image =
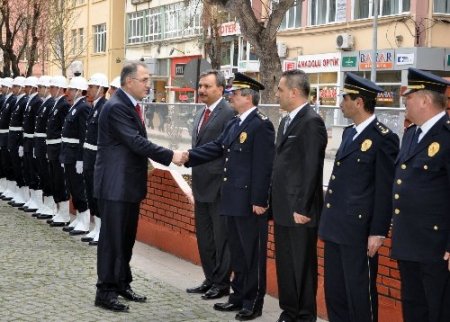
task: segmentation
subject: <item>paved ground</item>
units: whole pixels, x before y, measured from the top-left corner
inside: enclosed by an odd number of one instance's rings
[[[36,220],[28,214],[13,208],[3,201],[0,201],[0,321],[159,321],[175,322],[180,321],[234,321],[234,314],[217,312],[212,309],[213,302],[201,300],[199,296],[188,295],[183,289],[203,280],[200,267],[140,243],[136,244],[132,263],[132,267],[135,280],[132,285],[137,293],[144,294],[149,298],[146,303],[130,303],[130,313],[114,313],[93,306],[95,292],[96,270],[96,248],[81,242],[79,237],[72,237],[58,228],[50,228],[44,221]],[[276,299],[267,296],[263,316],[255,321],[276,321],[279,311]]]

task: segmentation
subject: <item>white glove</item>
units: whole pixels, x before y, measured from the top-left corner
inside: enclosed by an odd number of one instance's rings
[[[83,172],[83,161],[76,161],[76,173],[78,174],[82,174]]]
[[[25,155],[24,154],[23,146],[19,146],[18,151],[19,158],[20,156],[21,158]]]

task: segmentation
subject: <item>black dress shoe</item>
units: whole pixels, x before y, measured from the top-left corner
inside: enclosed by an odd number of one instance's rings
[[[95,301],[95,306],[98,306],[108,310],[116,311],[121,312],[125,312],[129,310],[129,309],[128,305],[121,303],[117,298],[113,298],[104,300],[102,299],[96,298]]]
[[[215,310],[224,312],[239,311],[243,308],[241,307],[243,306],[228,302],[224,302],[226,303],[215,303],[213,307]]]
[[[52,227],[63,227],[63,231],[64,229],[65,228],[68,228],[63,226],[66,226],[70,224],[70,222],[54,222],[52,221],[49,225]]]
[[[47,222],[47,224],[49,224],[53,223],[53,219],[49,219],[45,222]]]
[[[32,212],[36,212],[38,210],[35,208],[27,208],[23,210],[28,213]]]
[[[68,233],[73,236],[76,235],[81,235],[86,234],[90,231],[73,230],[75,229],[72,230]]]
[[[128,300],[136,302],[146,302],[146,296],[140,295],[136,293],[130,288],[127,289],[122,291],[117,292],[119,293],[118,294]]]
[[[85,237],[87,236],[81,238],[82,243],[83,242],[89,242],[93,240],[93,238],[91,237]]]
[[[70,232],[75,229],[74,228],[74,227],[64,227],[62,230],[65,232]]]
[[[221,289],[218,288],[214,286],[212,286],[203,296],[202,294],[202,299],[208,300],[211,299],[216,299],[229,295],[229,288]]]
[[[98,245],[98,241],[95,241],[93,240],[88,243],[90,247],[91,246],[97,246]]]
[[[252,320],[262,315],[262,311],[261,309],[251,310],[243,308],[244,309],[241,309],[235,317],[236,320],[241,321],[245,321]]]
[[[206,293],[212,286],[212,284],[211,284],[206,281],[205,281],[199,286],[195,287],[186,289],[186,292],[189,293],[199,294]]]
[[[46,219],[50,219],[53,218],[53,215],[45,214],[36,214],[36,218],[42,220]]]

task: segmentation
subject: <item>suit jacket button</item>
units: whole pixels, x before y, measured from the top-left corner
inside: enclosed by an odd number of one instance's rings
[[[425,165],[423,166],[424,170],[427,170],[429,168],[427,167],[429,166]]]
[[[337,166],[340,166],[341,163],[338,161],[336,163]]]
[[[399,194],[395,194],[394,197],[397,201],[400,197]]]
[[[228,178],[224,177],[223,181],[227,181],[227,179]]]
[[[336,177],[333,175],[331,177],[332,180],[335,180]]]
[[[230,152],[232,150],[228,149],[227,148],[227,152]]]
[[[358,157],[357,162],[360,162],[360,159]]]
[[[401,167],[401,169],[406,169],[407,168],[406,164],[402,164]]]
[[[399,214],[400,213],[400,209],[396,208],[394,212],[396,213],[394,214]]]
[[[331,208],[331,204],[329,203],[327,203],[326,206],[327,208]]]
[[[228,171],[227,170],[227,168],[224,168],[224,172]]]
[[[328,190],[329,194],[332,194],[334,192],[332,191],[334,190],[330,189]]]
[[[436,224],[433,228],[433,229],[437,231],[439,228]]]
[[[358,214],[358,218],[361,219],[362,217],[361,213],[359,216]]]
[[[226,157],[225,162],[228,162],[229,159],[227,158]]]
[[[401,179],[397,179],[396,183],[399,185],[401,185],[402,181]]]

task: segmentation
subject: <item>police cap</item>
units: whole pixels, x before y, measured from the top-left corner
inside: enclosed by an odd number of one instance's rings
[[[257,91],[264,90],[265,88],[262,84],[255,80],[249,77],[248,76],[238,72],[236,72],[232,83],[232,87],[231,89],[232,91],[242,89],[251,89]]]
[[[378,94],[385,91],[380,87],[371,81],[362,77],[361,77],[349,72],[347,73],[345,78],[343,91],[342,95],[346,95],[351,94],[362,96],[369,98],[376,98]]]
[[[421,90],[427,90],[436,92],[444,94],[448,86],[450,86],[450,82],[449,82],[444,79],[429,72],[424,71],[416,68],[408,68],[408,81],[407,90],[402,94],[405,96],[414,92]]]

